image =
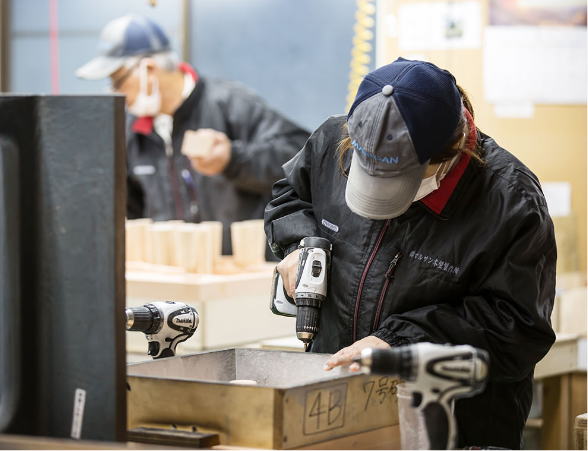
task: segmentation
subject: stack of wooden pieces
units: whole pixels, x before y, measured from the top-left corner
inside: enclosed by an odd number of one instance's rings
[[[222,244],[222,222],[207,222],[199,224],[187,223],[180,221],[151,222],[151,220],[140,219],[126,221],[126,263],[142,263],[130,265],[135,269],[148,270],[150,264],[159,273],[162,267],[180,267],[186,272],[209,274],[213,274],[215,262],[221,260]]]
[[[263,270],[267,269],[265,259],[266,238],[263,227],[263,220],[254,220],[232,223],[231,229],[234,256],[222,256],[223,223],[214,221],[207,221],[197,224],[180,221],[168,221],[154,222],[148,218],[126,221],[126,261],[128,270],[173,273],[182,272],[204,274],[228,274]]]

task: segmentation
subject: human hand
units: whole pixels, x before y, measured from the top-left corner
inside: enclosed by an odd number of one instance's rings
[[[277,270],[280,274],[282,278],[283,283],[287,293],[289,297],[295,298],[295,285],[297,277],[298,265],[300,250],[301,249],[297,249],[284,258],[277,266]]]
[[[209,151],[206,155],[190,157],[193,168],[198,172],[206,176],[212,176],[222,173],[230,161],[232,152],[231,143],[226,134],[212,129],[199,129],[194,133],[203,141],[209,140],[211,142]]]
[[[387,349],[391,347],[384,341],[374,336],[369,336],[355,342],[355,343],[350,346],[342,349],[329,358],[324,365],[324,370],[329,371],[338,366],[348,365],[351,364],[350,369],[351,372],[359,372],[360,366],[357,362],[353,362],[353,359],[360,356],[362,350],[368,348]]]

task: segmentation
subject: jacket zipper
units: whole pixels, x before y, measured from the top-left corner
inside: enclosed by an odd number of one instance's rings
[[[397,264],[400,259],[404,254],[401,250],[395,256],[390,263],[389,267],[385,274],[386,279],[380,297],[372,331],[373,332],[378,329],[379,324],[379,320],[383,303],[387,290],[390,281],[393,277],[394,270]]]
[[[183,205],[180,192],[179,187],[177,172],[175,168],[175,164],[173,158],[174,157],[173,146],[167,143],[164,139],[160,137],[164,143],[165,150],[168,161],[168,166],[169,170],[173,194],[176,213],[176,219],[182,220],[186,219],[184,217]]]
[[[367,274],[383,238],[384,235],[391,222],[391,219],[388,219],[382,229],[379,236],[375,246],[365,268],[359,285],[354,314],[353,327],[353,342],[355,342],[357,337],[357,322],[359,305],[363,287]]]

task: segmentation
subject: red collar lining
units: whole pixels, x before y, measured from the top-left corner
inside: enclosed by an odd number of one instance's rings
[[[139,134],[148,135],[152,133],[154,127],[153,122],[153,117],[140,117],[136,119],[132,126],[132,131]],[[181,72],[190,74],[193,79],[196,84],[198,80],[198,75],[196,71],[188,64],[184,62],[180,62],[177,67]]]
[[[420,201],[435,213],[440,215],[465,171],[465,170],[471,159],[471,155],[467,154],[463,154],[459,162],[447,175],[441,182],[439,188],[422,199]],[[475,148],[477,137],[476,128],[473,119],[466,108],[466,115],[470,131],[466,145],[466,148],[471,151]]]

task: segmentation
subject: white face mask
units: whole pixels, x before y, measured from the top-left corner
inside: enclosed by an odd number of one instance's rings
[[[444,178],[451,169],[453,165],[454,161],[458,156],[456,156],[451,160],[443,163],[439,165],[434,175],[423,179],[416,195],[413,202],[417,201],[425,197],[429,194],[438,189],[440,185],[440,181]],[[437,174],[441,171],[440,175],[437,178]]]
[[[153,117],[159,114],[161,109],[161,94],[159,90],[157,77],[152,77],[152,88],[151,93],[149,96],[147,87],[148,79],[147,61],[142,61],[139,68],[140,72],[140,89],[133,104],[129,105],[128,110],[130,113],[138,117]]]

